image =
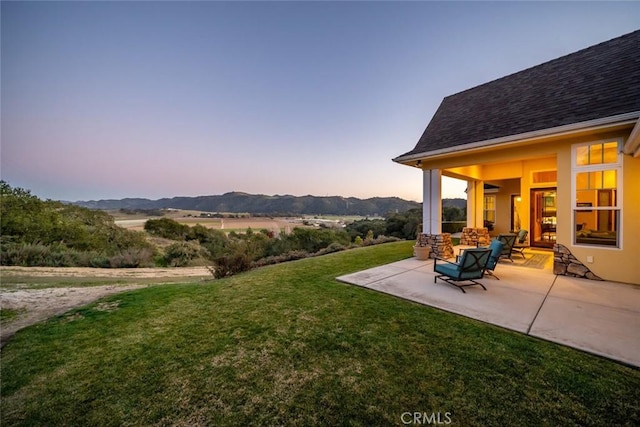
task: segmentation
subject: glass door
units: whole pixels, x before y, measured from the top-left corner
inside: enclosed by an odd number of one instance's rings
[[[557,205],[556,200],[557,196],[556,192],[556,188],[548,188],[546,189],[539,189],[531,190],[531,213],[530,217],[531,221],[530,227],[531,233],[531,246],[552,248],[556,240],[556,213]]]

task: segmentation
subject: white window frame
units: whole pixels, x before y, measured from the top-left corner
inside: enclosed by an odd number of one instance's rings
[[[489,212],[493,212],[493,224],[495,225],[496,221],[497,205],[496,207],[497,201],[497,199],[496,194],[487,194],[487,192],[485,192],[483,199],[483,221],[488,221],[486,217],[486,213]],[[486,209],[486,202],[487,198],[492,198],[493,209]]]
[[[623,244],[622,240],[623,214],[623,154],[622,149],[623,143],[621,138],[612,138],[610,139],[605,139],[573,144],[571,148],[571,217],[572,242],[573,246],[577,246],[613,250],[622,250]],[[582,210],[614,210],[618,212],[617,217],[617,245],[615,246],[581,243],[577,243],[577,233],[575,221],[575,213]],[[612,207],[578,207],[576,198],[577,188],[577,173],[605,171],[606,170],[616,170],[616,206]],[[577,154],[578,148],[588,146],[607,143],[616,142],[618,146],[617,153],[617,162],[613,163],[605,163],[589,165],[577,165]]]

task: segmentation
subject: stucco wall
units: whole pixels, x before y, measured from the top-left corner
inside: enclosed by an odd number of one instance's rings
[[[490,234],[493,236],[503,233],[509,233],[511,230],[511,196],[513,195],[520,194],[520,179],[507,179],[503,180],[488,181],[489,183],[500,187],[498,193],[485,193],[488,194],[495,194],[496,198],[496,222],[493,230]],[[526,223],[521,227],[527,229]]]

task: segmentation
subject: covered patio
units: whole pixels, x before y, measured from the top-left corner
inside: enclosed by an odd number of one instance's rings
[[[423,213],[421,246],[431,246],[431,253],[444,258],[452,256],[448,234],[459,230],[442,225],[443,178],[466,181],[466,227],[479,236],[478,242],[485,245],[488,239],[504,234],[527,230],[526,243],[532,247],[557,250],[555,273],[569,277],[580,277],[640,285],[640,276],[635,268],[640,247],[637,237],[640,233],[640,193],[634,190],[640,178],[640,71],[640,30],[619,37],[447,96],[442,100],[414,148],[393,159],[397,163],[421,170],[423,183]]]
[[[553,275],[553,258],[550,252],[529,250],[525,260],[516,258],[514,263],[501,260],[495,272],[501,280],[487,276],[480,280],[486,287],[486,291],[478,286],[467,287],[465,293],[443,282],[434,283],[433,259],[422,261],[413,258],[339,277],[339,281],[363,287],[454,313],[595,354],[640,368],[640,287],[621,283],[590,280]]]

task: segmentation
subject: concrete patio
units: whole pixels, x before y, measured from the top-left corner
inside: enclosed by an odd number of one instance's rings
[[[640,368],[640,287],[634,285],[557,276],[552,273],[553,256],[549,257],[543,268],[532,268],[522,265],[523,261],[514,256],[515,264],[502,260],[494,271],[500,280],[487,276],[480,280],[486,287],[486,291],[479,286],[465,287],[466,293],[442,281],[434,282],[433,260],[421,261],[413,258],[339,277],[340,281],[378,291],[489,323],[605,357]],[[527,256],[531,258],[536,251],[528,250]]]

